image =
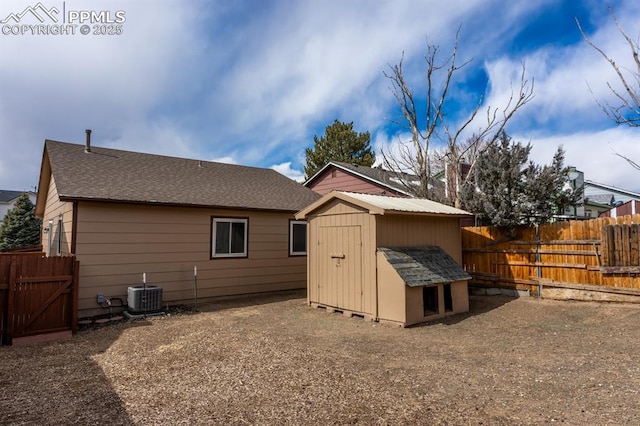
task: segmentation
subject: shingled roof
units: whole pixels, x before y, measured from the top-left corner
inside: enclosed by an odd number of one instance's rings
[[[463,280],[470,280],[471,278],[464,269],[439,246],[426,246],[422,247],[411,247],[389,248],[382,247],[378,248],[383,254],[409,287],[429,286]]]
[[[46,140],[40,186],[42,186],[47,163],[55,181],[60,199],[64,201],[87,200],[166,205],[198,206],[283,211],[298,211],[319,198],[317,194],[274,170],[212,162],[155,155],[92,146],[90,152],[85,152],[85,145]]]
[[[321,175],[327,169],[331,167],[336,167],[350,174],[357,176],[374,183],[388,188],[399,193],[409,197],[413,197],[406,187],[399,179],[398,173],[393,172],[379,167],[370,167],[338,161],[332,161],[328,163],[313,176],[306,181],[303,185],[307,186]],[[414,182],[417,186],[419,183],[419,177],[406,173],[400,173],[400,175],[405,182]],[[433,179],[432,184],[444,191],[444,184],[438,180]]]
[[[0,202],[8,203],[9,202],[17,198],[24,193],[26,192],[24,191],[16,191],[4,190],[0,190]]]

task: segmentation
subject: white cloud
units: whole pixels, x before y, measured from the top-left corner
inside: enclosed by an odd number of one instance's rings
[[[184,155],[190,153],[188,135],[178,124],[150,115],[167,100],[180,101],[183,90],[191,90],[189,80],[179,71],[194,64],[199,44],[192,29],[197,21],[195,11],[172,2],[154,2],[152,9],[142,2],[104,1],[98,6],[107,10],[125,10],[127,19],[123,26],[123,34],[109,36],[87,35],[36,35],[0,36],[0,83],[3,93],[0,103],[0,127],[2,155],[0,159],[0,180],[4,187],[22,187],[27,182],[37,181],[44,138],[83,142],[85,128],[93,129],[96,142],[103,141],[109,146],[175,155]],[[2,2],[1,15],[13,11],[20,11],[34,2],[24,1]],[[88,8],[84,2],[66,0],[66,10]],[[25,164],[24,167],[8,169],[12,164]],[[62,10],[61,2],[50,2]]]
[[[291,162],[285,162],[285,163],[274,165],[270,167],[272,169],[289,178],[298,182],[304,182],[304,172],[300,170],[293,169],[291,166]]]
[[[211,161],[220,163],[233,164],[238,164],[237,159],[236,161],[233,157],[227,156],[223,157],[221,157],[212,159]]]
[[[220,158],[239,163],[260,166],[278,165],[285,174],[296,177],[304,162],[304,151],[334,118],[354,122],[359,131],[371,131],[376,147],[395,142],[389,124],[398,111],[382,72],[398,61],[404,50],[406,77],[419,95],[424,88],[424,50],[427,42],[438,44],[447,55],[457,28],[462,25],[459,58],[463,61],[473,58],[472,67],[460,74],[463,78],[485,65],[492,84],[487,102],[499,106],[508,88],[506,77],[520,66],[520,58],[500,55],[501,50],[513,41],[524,21],[543,16],[552,2],[503,2],[496,0],[452,0],[437,6],[408,0],[297,2],[235,2],[190,0],[186,2],[102,0],[97,7],[107,10],[125,10],[127,19],[122,37],[1,36],[0,43],[0,136],[0,187],[23,188],[37,181],[44,138],[83,143],[85,128],[93,128],[95,144],[189,158]],[[536,79],[536,99],[517,120],[512,132],[523,135],[524,140],[576,133],[575,123],[597,132],[608,126],[585,86],[588,80],[597,95],[608,93],[602,79],[607,67],[584,43],[566,49],[550,45],[526,57],[528,68]],[[604,8],[593,6],[594,41],[613,52],[626,54]],[[624,27],[633,29],[640,14],[637,2],[626,1],[615,4]],[[10,11],[20,11],[33,1],[4,0],[0,6],[0,19]],[[456,99],[474,98],[463,84],[453,89]],[[66,8],[87,9],[86,1],[66,0]]]
[[[531,139],[532,149],[530,159],[540,164],[551,164],[553,154],[558,146],[562,146],[566,152],[565,165],[572,165],[585,173],[585,179],[616,186],[640,193],[640,171],[636,170],[620,157],[615,155],[615,152],[626,156],[635,161],[640,163],[640,146],[637,142],[638,130],[620,127],[597,132],[577,133],[561,136],[554,136]]]
[[[618,105],[606,83],[612,83],[613,87],[619,88],[620,84],[610,65],[592,48],[585,42],[581,40],[577,44],[567,45],[556,44],[544,46],[523,57],[499,56],[485,62],[485,68],[489,77],[489,91],[485,104],[495,106],[505,105],[511,92],[511,83],[516,84],[523,63],[525,64],[527,79],[535,81],[534,98],[514,119],[510,128],[520,132],[526,128],[532,135],[540,135],[570,132],[577,128],[596,131],[612,126],[597,105],[596,100]],[[587,34],[593,42],[605,51],[623,69],[635,68],[628,46],[618,31],[608,13],[606,7],[603,5],[594,9],[593,24],[597,26],[595,32]],[[619,17],[622,25],[633,29],[637,24],[637,19],[629,19],[638,16],[640,8],[632,3],[624,4],[619,2]],[[577,26],[569,29],[579,35]]]

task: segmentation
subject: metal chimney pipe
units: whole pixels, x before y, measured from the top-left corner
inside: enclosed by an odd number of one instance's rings
[[[89,129],[86,129],[86,137],[85,152],[87,153],[91,152],[91,132],[93,132]]]

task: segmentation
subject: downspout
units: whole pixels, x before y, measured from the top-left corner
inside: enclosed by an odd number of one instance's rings
[[[78,206],[78,202],[74,201],[72,205],[72,222],[71,237],[71,241],[70,254],[76,255],[77,236]]]
[[[379,284],[378,263],[378,243],[377,238],[378,220],[378,216],[373,216],[373,228],[374,236],[373,241],[375,244],[376,249],[375,254],[375,298],[374,317],[374,321],[379,321],[379,292],[378,288]]]
[[[378,290],[379,275],[378,274],[378,258],[379,260],[378,251],[377,245],[376,243],[375,265],[375,302],[374,321],[379,321],[378,308],[379,293]]]

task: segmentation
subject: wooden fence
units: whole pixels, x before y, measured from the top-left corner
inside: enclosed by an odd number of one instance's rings
[[[623,294],[640,295],[640,214],[613,218],[601,218],[585,221],[556,222],[535,227],[518,229],[513,240],[498,229],[489,227],[468,227],[462,229],[463,265],[473,278],[470,284],[475,285],[529,290],[536,294],[545,286],[561,287],[578,290],[592,290]]]
[[[7,250],[5,251],[0,251],[0,253],[5,254],[27,253],[34,253],[32,252],[42,253],[43,251],[43,247],[40,243],[39,245],[24,246]]]
[[[11,254],[0,254],[0,344],[11,345],[14,338],[64,331],[77,331],[78,293],[78,284],[79,262],[73,257],[45,257],[43,253],[13,253]]]

